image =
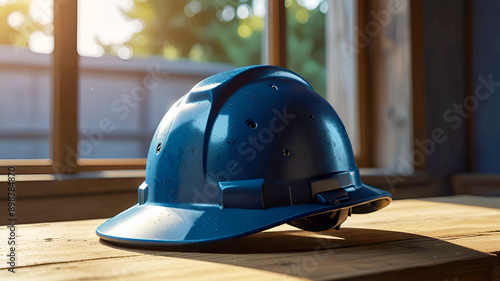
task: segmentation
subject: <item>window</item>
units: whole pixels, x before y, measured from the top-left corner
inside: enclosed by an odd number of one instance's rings
[[[169,107],[201,80],[208,76],[236,67],[261,63],[261,50],[265,16],[265,1],[147,1],[110,1],[103,5],[102,1],[78,1],[78,51],[80,55],[79,90],[79,158],[146,158],[149,143],[157,125]],[[107,130],[99,129],[101,122],[109,125]]]
[[[326,36],[326,42],[325,47],[327,51],[325,54],[326,70],[328,73],[328,78],[326,81],[326,98],[336,110],[340,117],[343,121],[347,131],[353,147],[354,153],[357,157],[357,161],[358,165],[367,165],[360,158],[360,156],[365,156],[367,151],[362,151],[365,155],[361,155],[360,144],[358,94],[357,80],[356,78],[358,66],[358,53],[353,50],[352,46],[355,46],[356,6],[355,1],[345,0],[340,1],[329,1],[328,11],[326,19],[326,33],[331,35]]]
[[[287,67],[302,76],[312,85],[316,92],[325,97],[326,91],[325,41],[326,33],[325,35],[326,14],[328,11],[328,2],[321,0],[306,1],[302,0],[287,0],[285,3],[286,10],[287,56]]]
[[[267,2],[263,0],[183,1],[121,1],[73,0],[54,3],[41,0],[28,2],[0,2],[5,7],[0,14],[11,30],[23,34],[19,29],[33,13],[32,5],[43,5],[56,12],[52,21],[52,13],[46,11],[46,17],[37,17],[28,37],[9,41],[10,35],[1,35],[2,44],[29,47],[31,51],[45,54],[33,54],[33,61],[22,54],[23,61],[30,60],[29,72],[41,68],[45,71],[34,83],[21,83],[20,87],[30,86],[38,91],[30,106],[21,100],[14,102],[24,109],[15,113],[26,132],[15,131],[4,121],[0,121],[1,137],[0,160],[3,167],[16,164],[19,173],[67,173],[111,169],[143,169],[149,142],[158,122],[169,107],[196,83],[205,77],[234,67],[271,61],[286,64],[275,57],[287,54],[286,66],[304,76],[320,94],[330,101],[345,123],[360,166],[392,167],[398,163],[378,159],[374,151],[385,140],[376,136],[373,131],[389,132],[391,141],[410,130],[408,71],[401,85],[391,84],[393,74],[401,75],[401,69],[409,68],[408,52],[410,40],[402,35],[408,30],[408,10],[394,14],[389,24],[380,21],[380,12],[385,10],[390,1],[362,1],[292,0]],[[384,98],[390,101],[399,100],[385,107],[375,102],[385,90],[388,94]],[[287,35],[270,36],[283,26]],[[0,94],[14,100],[6,88],[1,88]],[[10,135],[17,146],[3,145]],[[396,51],[397,57],[388,56],[385,48]],[[8,62],[11,56],[2,52],[0,59]],[[36,161],[13,161],[17,159],[51,159]],[[399,129],[401,112],[406,125]],[[371,43],[360,45],[360,39],[368,38]],[[30,138],[36,139],[37,143],[23,143]],[[402,150],[398,150],[390,159],[395,159]],[[54,75],[49,74],[52,60]],[[33,93],[34,89],[18,91]],[[5,120],[17,120],[10,115]],[[52,139],[48,138],[51,125]],[[12,154],[19,151],[27,154]],[[374,127],[376,123],[384,127]]]
[[[397,173],[409,174],[413,172],[413,158],[411,154],[413,150],[412,135],[412,125],[413,119],[411,107],[411,77],[410,4],[409,0],[376,0],[367,2],[368,15],[361,35],[367,44],[366,49],[368,56],[365,66],[371,74],[368,83],[372,113],[371,120],[367,121],[373,130],[370,142],[371,152],[371,166],[399,171]]]
[[[52,1],[0,1],[0,86],[0,97],[2,108],[0,112],[0,159],[49,159],[50,105],[51,96],[50,83],[52,77],[50,72],[53,43]]]

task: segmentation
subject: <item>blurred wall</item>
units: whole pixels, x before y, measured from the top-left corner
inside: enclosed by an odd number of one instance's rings
[[[476,172],[500,174],[500,27],[500,1],[496,0],[478,0],[472,1],[473,9],[473,82],[474,96],[476,99],[471,101],[469,106],[474,110],[474,144],[475,156],[474,163]]]
[[[467,171],[467,161],[469,145],[467,141],[467,122],[463,117],[459,126],[450,118],[457,118],[454,111],[455,105],[463,104],[466,97],[466,10],[465,0],[434,0],[430,1],[423,1],[423,39],[425,58],[425,85],[426,107],[426,119],[427,140],[418,140],[422,149],[427,155],[427,170],[433,176],[442,180],[444,184],[441,191],[443,195],[452,193],[451,187],[448,183],[451,175]],[[439,138],[433,137],[434,132],[440,132]]]

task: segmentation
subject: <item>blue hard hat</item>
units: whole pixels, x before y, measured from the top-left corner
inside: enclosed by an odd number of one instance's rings
[[[392,200],[390,193],[362,184],[350,142],[343,124],[331,105],[313,90],[303,78],[286,69],[273,66],[249,66],[218,74],[203,80],[171,107],[158,126],[149,148],[145,181],[138,189],[138,203],[100,225],[96,233],[103,239],[115,242],[142,245],[198,243],[241,237],[285,223],[310,231],[320,231],[339,227],[351,213],[369,213],[387,206]]]

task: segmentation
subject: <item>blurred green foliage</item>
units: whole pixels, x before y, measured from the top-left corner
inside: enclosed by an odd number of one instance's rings
[[[155,1],[144,1],[134,0],[135,8],[126,14],[133,19],[141,19],[144,23],[144,29],[140,32],[135,34],[130,41],[126,43],[132,47],[135,55],[148,55],[152,54],[161,55],[169,59],[186,58],[197,61],[208,61],[228,63],[238,66],[260,63],[261,32],[264,28],[264,20],[255,16],[239,20],[234,15],[238,6],[239,1],[187,1],[183,0]],[[245,25],[251,28],[251,34],[245,38],[238,35],[238,30],[241,25]],[[233,19],[229,21],[222,21],[222,12],[232,6]]]
[[[4,3],[0,4],[0,44],[7,45],[11,45],[19,47],[27,47],[28,43],[29,35],[35,31],[43,30],[45,27],[35,21],[31,20],[29,16],[28,16],[30,1],[23,0],[25,1],[12,1],[12,3]]]
[[[135,9],[126,14],[132,19],[141,19],[144,23],[144,29],[140,32],[135,34],[128,43],[132,48],[135,55],[148,55],[153,54],[162,55],[169,59],[187,58],[193,60],[229,63],[238,67],[248,65],[261,63],[261,55],[263,35],[263,31],[265,27],[264,19],[256,15],[252,9],[254,5],[253,0],[184,1],[186,0],[154,1],[135,0]],[[302,6],[295,0],[286,1],[287,11],[287,43],[288,53],[287,66],[310,82],[318,93],[324,96],[326,84],[325,77],[325,16],[320,10],[319,5],[313,10],[309,10]],[[248,17],[242,18],[238,17],[237,10],[243,5],[250,10]],[[229,17],[224,19],[224,13],[229,10]]]
[[[293,0],[287,9],[286,18],[287,16],[287,67],[305,78],[313,87],[316,91],[324,97],[326,90],[325,51],[325,15],[319,10],[319,6],[315,9],[311,11],[297,4],[297,0]],[[304,22],[305,18],[308,21]]]

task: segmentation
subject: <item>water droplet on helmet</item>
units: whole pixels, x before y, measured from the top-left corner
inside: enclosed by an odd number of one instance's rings
[[[256,129],[258,125],[256,122],[250,121],[247,123],[248,125],[251,129]]]

